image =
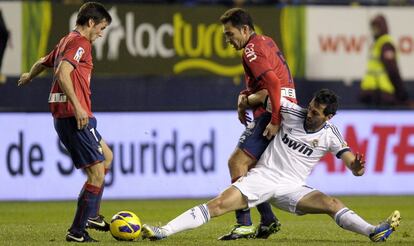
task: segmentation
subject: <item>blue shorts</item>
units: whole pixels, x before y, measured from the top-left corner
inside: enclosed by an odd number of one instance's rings
[[[263,133],[269,123],[271,119],[271,113],[265,112],[250,123],[248,125],[245,130],[242,134],[239,140],[237,147],[242,150],[251,157],[259,160],[261,155],[265,150],[271,141],[266,138]]]
[[[89,122],[87,127],[81,130],[77,130],[77,123],[75,117],[68,118],[54,118],[54,126],[60,140],[68,151],[76,168],[78,169],[87,167],[103,161],[105,160],[103,153],[102,147],[99,143],[102,138],[98,131],[96,130],[97,122],[95,118],[89,118]]]

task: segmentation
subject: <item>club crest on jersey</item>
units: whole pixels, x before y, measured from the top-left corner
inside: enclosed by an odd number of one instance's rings
[[[77,61],[78,62],[79,62],[81,58],[84,53],[84,49],[81,47],[79,47],[75,54],[75,55],[73,59]]]
[[[249,123],[248,124],[246,128],[249,129],[253,129],[255,126],[255,122],[253,121]]]
[[[101,146],[99,145],[97,149],[100,154],[103,154],[103,150]]]
[[[318,143],[318,139],[313,139],[315,140],[312,140],[311,144],[313,147],[317,147],[319,142]]]

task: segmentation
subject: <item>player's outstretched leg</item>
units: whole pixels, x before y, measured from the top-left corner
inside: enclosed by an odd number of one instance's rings
[[[142,228],[142,239],[148,239],[152,241],[159,240],[163,239],[167,237],[166,233],[163,228],[149,225],[148,224],[144,224]]]
[[[386,241],[386,240],[396,229],[399,226],[401,218],[399,210],[395,210],[387,219],[376,226],[374,232],[369,235],[369,238],[374,242],[379,242]]]
[[[277,218],[273,213],[270,205],[267,201],[258,205],[257,208],[261,216],[261,221],[257,228],[255,238],[263,239],[267,239],[270,235],[279,231],[281,226],[280,222]]]

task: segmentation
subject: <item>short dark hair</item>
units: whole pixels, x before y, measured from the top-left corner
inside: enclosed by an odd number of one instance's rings
[[[325,116],[329,115],[330,114],[335,115],[338,107],[338,97],[332,90],[326,89],[322,89],[315,93],[314,98],[315,103],[320,104],[326,105],[326,107],[323,112]]]
[[[221,23],[224,24],[231,22],[232,25],[240,29],[243,25],[247,25],[252,30],[254,30],[254,26],[252,18],[249,13],[245,10],[240,8],[234,8],[227,10],[220,18]]]
[[[99,24],[104,19],[110,24],[112,20],[111,16],[102,4],[97,2],[87,2],[80,7],[77,17],[76,21],[76,25],[80,25],[82,26],[87,24],[90,18],[94,20],[95,24]]]

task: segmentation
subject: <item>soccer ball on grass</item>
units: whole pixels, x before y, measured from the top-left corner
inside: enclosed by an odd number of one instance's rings
[[[132,241],[138,238],[140,234],[141,230],[141,222],[138,216],[132,212],[128,211],[120,211],[113,216],[111,220],[110,227],[110,231],[112,235],[116,240],[125,241]]]

